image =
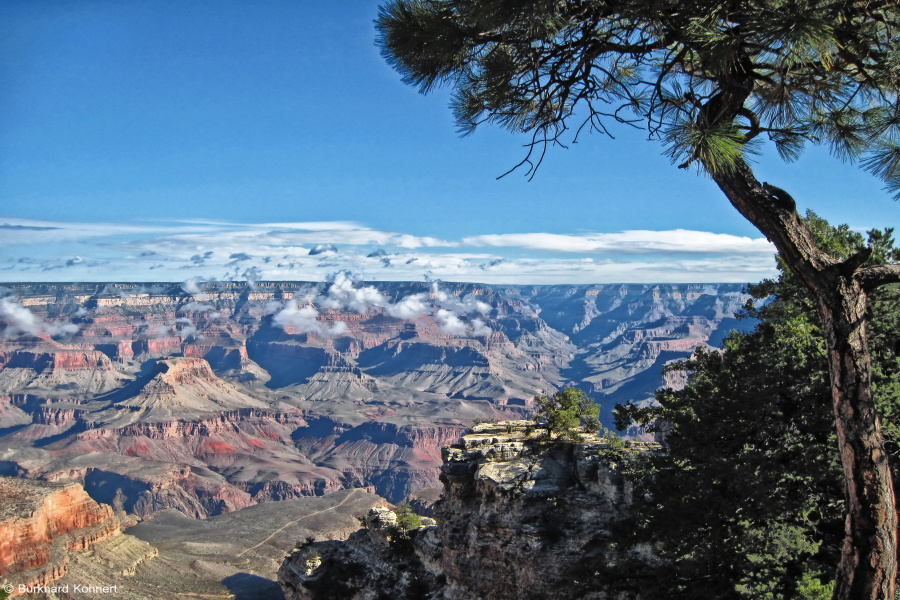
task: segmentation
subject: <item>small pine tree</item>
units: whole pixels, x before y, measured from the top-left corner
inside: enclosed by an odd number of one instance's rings
[[[573,441],[580,441],[581,437],[575,429],[582,423],[586,432],[595,433],[600,430],[599,411],[599,406],[581,390],[573,387],[569,387],[549,397],[543,396],[536,398],[536,402],[538,409],[534,419],[541,423],[546,431],[542,437],[550,440],[555,434],[557,438]]]
[[[416,529],[422,526],[422,521],[420,516],[414,512],[411,506],[407,503],[397,507],[394,511],[397,518],[397,525],[398,533],[402,536],[407,536],[409,531]]]

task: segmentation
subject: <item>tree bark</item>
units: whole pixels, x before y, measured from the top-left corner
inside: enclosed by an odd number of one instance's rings
[[[871,387],[871,361],[866,339],[866,291],[885,280],[874,270],[859,269],[866,256],[854,256],[842,263],[818,249],[810,230],[798,215],[793,201],[785,191],[757,181],[748,165],[741,160],[734,170],[712,177],[738,211],[774,243],[786,265],[804,282],[817,299],[826,343],[839,450],[845,477],[846,502],[845,537],[833,595],[833,600],[893,600],[897,567],[897,515],[891,477]]]
[[[871,388],[871,367],[865,332],[865,314],[866,292],[856,280],[839,277],[832,297],[819,296],[819,307],[826,339],[838,441],[846,484],[846,507],[845,536],[833,599],[865,598],[894,599],[896,567],[896,538],[897,516],[891,478]]]

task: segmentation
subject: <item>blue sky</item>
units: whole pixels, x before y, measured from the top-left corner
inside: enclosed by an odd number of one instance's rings
[[[522,158],[524,138],[490,128],[463,139],[457,134],[443,90],[426,97],[403,85],[374,46],[377,1],[322,2],[7,1],[0,4],[0,281],[182,281],[192,277],[320,280],[341,269],[370,280],[436,279],[509,283],[755,281],[774,272],[771,246],[733,210],[709,180],[673,168],[643,133],[615,128],[616,140],[590,135],[568,149],[552,151],[531,183],[519,173],[495,179]],[[900,207],[865,173],[811,148],[797,164],[783,165],[764,156],[757,168],[760,177],[792,192],[802,209],[811,208],[832,222],[860,229],[900,225]]]

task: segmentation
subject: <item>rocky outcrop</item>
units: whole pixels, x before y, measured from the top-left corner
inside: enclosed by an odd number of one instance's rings
[[[457,424],[401,425],[386,421],[367,421],[357,426],[339,427],[337,423],[321,418],[310,427],[296,430],[294,436],[299,447],[319,464],[340,466],[345,487],[373,487],[377,493],[397,503],[413,490],[438,485],[441,447],[458,440],[466,428]]]
[[[436,533],[443,547],[439,565],[448,582],[449,597],[492,599],[563,599],[607,597],[605,586],[611,582],[597,581],[593,575],[618,556],[609,543],[610,527],[627,515],[631,500],[630,486],[615,466],[600,457],[607,442],[590,435],[582,443],[541,444],[528,439],[514,429],[526,426],[521,423],[478,426],[458,444],[445,449],[442,469],[443,499],[435,505]]]
[[[184,345],[184,357],[203,358],[217,370],[240,369],[249,363],[249,357],[245,346],[229,347],[230,340],[223,340],[218,343],[214,339],[211,343],[204,340],[204,344],[196,343]]]
[[[2,503],[0,510],[0,575],[12,584],[43,585],[60,577],[66,573],[69,551],[81,550],[120,532],[119,523],[110,506],[98,503],[91,499],[80,485],[73,483],[60,483],[0,477],[0,496]]]
[[[602,457],[609,444],[593,435],[580,442],[542,441],[527,431],[528,421],[478,425],[457,444],[443,449],[442,497],[434,506],[435,524],[404,532],[395,514],[386,508],[373,509],[365,519],[366,528],[350,536],[346,542],[310,543],[294,550],[279,570],[279,579],[288,600],[316,600],[337,597],[356,600],[434,598],[461,600],[581,599],[596,600],[628,597],[616,589],[616,582],[604,578],[604,566],[623,558],[610,540],[610,528],[627,516],[631,500],[631,488],[614,464]],[[650,451],[655,445],[634,443],[632,451]]]
[[[433,517],[435,505],[442,495],[443,488],[439,487],[432,487],[430,488],[422,488],[408,495],[404,502],[410,505],[411,508],[416,514],[427,517]]]
[[[211,418],[186,421],[179,420],[156,422],[139,422],[113,429],[109,428],[94,428],[103,425],[87,421],[90,431],[76,435],[77,440],[92,440],[104,438],[118,438],[122,436],[146,437],[150,439],[170,440],[199,435],[204,436],[225,432],[237,432],[241,430],[241,426],[251,423],[257,427],[262,427],[267,423],[287,425],[293,428],[302,427],[305,423],[299,413],[278,413],[252,408],[247,408],[223,413]]]
[[[157,338],[135,341],[132,345],[132,350],[133,354],[147,354],[155,356],[168,355],[181,351],[183,340],[179,337],[166,337],[162,338]]]

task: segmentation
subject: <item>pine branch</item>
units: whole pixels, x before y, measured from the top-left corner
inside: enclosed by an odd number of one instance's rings
[[[870,267],[858,270],[855,276],[865,290],[870,291],[883,285],[900,282],[900,265],[879,265],[881,266]]]
[[[852,277],[871,256],[873,251],[871,247],[865,247],[852,255],[838,266],[839,270],[847,277]]]

